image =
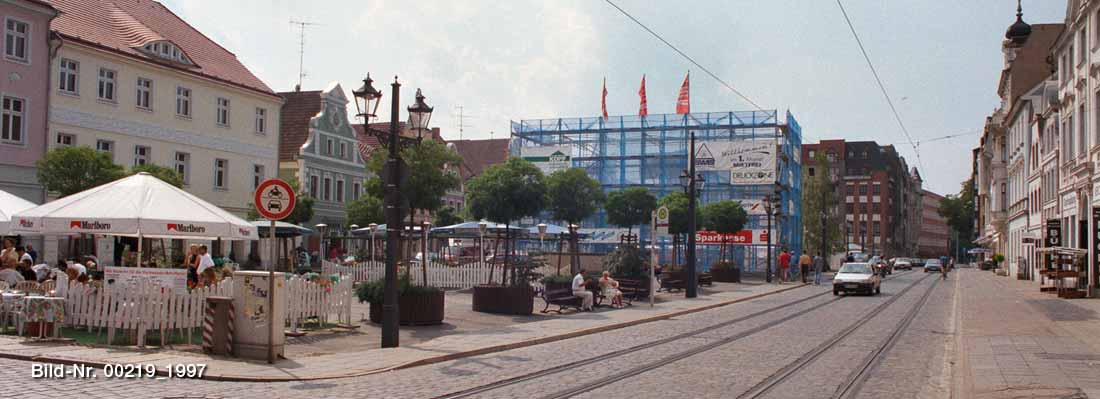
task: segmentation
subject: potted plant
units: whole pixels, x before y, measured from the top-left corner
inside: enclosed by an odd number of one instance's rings
[[[727,261],[718,261],[711,265],[710,270],[714,281],[719,282],[741,283],[740,267],[735,264],[735,263]]]
[[[602,266],[612,274],[616,279],[627,279],[638,280],[643,287],[649,287],[649,275],[646,267],[648,260],[645,252],[638,247],[633,245],[624,245],[616,249],[604,257]],[[648,295],[643,295],[640,297],[645,297]]]
[[[399,321],[400,325],[426,325],[441,324],[444,318],[444,291],[438,288],[430,286],[419,286],[410,284],[408,277],[401,276],[399,280],[398,288]],[[356,293],[360,302],[370,303],[369,317],[372,323],[381,323],[383,314],[382,309],[384,298],[384,280],[380,279],[361,284],[356,289]]]
[[[548,275],[542,278],[541,282],[547,291],[563,288],[571,287],[573,277],[568,275],[556,274],[552,275]]]
[[[527,263],[516,267],[513,242],[514,234],[509,222],[538,214],[545,206],[547,193],[545,178],[540,170],[530,162],[519,158],[511,158],[504,163],[488,167],[485,172],[470,180],[467,186],[467,209],[474,218],[504,222],[506,236],[500,283],[489,281],[485,284],[473,287],[473,310],[483,312],[528,315],[532,313],[534,290],[530,283],[534,274]]]

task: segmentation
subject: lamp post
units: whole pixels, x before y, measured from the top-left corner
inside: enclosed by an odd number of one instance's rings
[[[391,103],[389,127],[388,131],[372,129],[369,121],[374,117],[382,96],[380,92],[372,86],[373,80],[367,75],[361,88],[353,92],[359,117],[363,119],[364,131],[368,134],[378,136],[382,145],[388,153],[383,172],[385,194],[384,199],[384,207],[387,235],[386,246],[382,333],[381,338],[383,348],[399,347],[398,325],[399,317],[397,283],[397,262],[402,231],[402,206],[403,200],[400,187],[403,174],[403,163],[400,149],[403,144],[418,144],[422,138],[422,133],[430,121],[432,109],[424,103],[424,97],[418,88],[416,95],[416,103],[408,108],[410,126],[417,130],[417,139],[401,138],[399,117],[400,105],[400,85],[396,77],[391,86]]]
[[[359,248],[359,244],[358,240],[351,241],[352,233],[360,227],[360,226],[356,224],[352,224],[348,226],[349,229],[346,234],[346,238],[348,242],[354,242],[353,249],[357,252]],[[363,261],[357,257],[356,258],[357,263]]]
[[[370,236],[370,261],[373,263],[375,260],[375,250],[376,252],[375,239],[374,234],[377,229],[378,225],[375,223],[371,223],[368,225],[368,229]]]
[[[479,248],[480,256],[479,263],[486,261],[484,238],[488,225],[485,221],[481,221],[478,223],[479,235]]]
[[[315,227],[319,233],[320,237],[320,241],[319,245],[320,249],[320,254],[319,258],[323,260],[328,259],[326,249],[325,243],[325,239],[327,224],[323,223],[315,224]]]
[[[679,177],[680,182],[688,196],[688,237],[686,258],[687,280],[685,291],[685,298],[693,298],[697,296],[696,246],[696,241],[695,237],[697,228],[696,223],[696,210],[697,189],[701,189],[705,183],[705,179],[702,175],[695,172],[695,158],[694,131],[690,131],[690,138],[689,161],[689,169],[683,171]]]
[[[577,236],[579,225],[570,223],[568,226],[570,235],[570,270],[571,274],[575,274],[580,273],[581,269],[579,260],[577,244]]]
[[[429,259],[431,259],[430,252],[428,248],[428,241],[431,222],[425,219],[422,223],[422,243],[421,247],[422,251],[422,279],[423,277],[422,283],[424,286],[428,286],[427,273],[427,267],[429,264]]]
[[[544,239],[547,228],[547,225],[544,223],[540,223],[537,225],[540,245],[540,252],[544,252]]]
[[[765,270],[766,278],[766,282],[771,283],[772,281],[772,235],[772,223],[773,217],[779,216],[781,204],[778,194],[769,194],[765,196],[763,203],[767,217],[767,229],[766,252],[767,258]]]

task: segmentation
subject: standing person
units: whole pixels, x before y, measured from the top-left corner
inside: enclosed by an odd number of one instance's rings
[[[788,270],[791,259],[791,256],[788,252],[786,248],[784,248],[779,256],[776,268],[779,273],[779,283],[783,283],[787,278]]]
[[[587,291],[585,287],[590,281],[583,276],[583,271],[577,273],[572,280],[572,291],[575,296],[582,298],[582,311],[591,311],[593,307],[594,296],[592,292]]]
[[[812,258],[809,256],[804,249],[800,258],[799,259],[799,264],[802,284],[807,284],[807,277],[809,273],[810,266],[812,262]]]
[[[198,285],[198,276],[197,269],[199,257],[198,252],[198,245],[193,244],[189,246],[184,258],[183,265],[187,270],[187,281],[188,287],[193,288]]]
[[[825,262],[824,258],[820,256],[815,256],[813,261],[814,265],[815,274],[814,279],[814,285],[820,285],[821,280],[823,271],[824,270]]]
[[[31,257],[33,262],[38,263],[42,263],[39,260],[37,251],[35,250],[31,244],[27,244],[29,245],[26,245],[26,253],[28,253]]]
[[[19,258],[14,245],[14,241],[8,237],[3,240],[3,248],[0,252],[0,267],[5,268],[14,268],[18,264]]]
[[[200,277],[204,276],[204,272],[208,269],[215,266],[212,256],[208,253],[208,249],[206,245],[201,245],[199,248],[199,262],[196,271]],[[213,281],[201,281],[204,279],[200,278],[201,284],[205,285],[213,283]]]

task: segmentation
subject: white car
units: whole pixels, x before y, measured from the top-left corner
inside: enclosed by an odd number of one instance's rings
[[[904,259],[898,259],[894,264],[894,269],[898,269],[911,270],[912,268],[912,263],[907,259],[902,258]]]
[[[842,292],[846,294],[852,292],[860,292],[872,295],[880,293],[881,287],[881,277],[876,273],[870,263],[844,263],[834,277],[833,284],[833,294],[838,295]]]

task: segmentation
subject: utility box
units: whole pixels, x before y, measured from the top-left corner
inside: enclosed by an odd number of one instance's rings
[[[232,333],[233,327],[230,323],[236,323],[233,319],[233,297],[207,297],[206,302],[206,311],[203,324],[203,340],[202,344],[204,352],[219,355],[232,355]]]
[[[235,356],[248,359],[268,360],[269,337],[276,358],[284,356],[285,339],[284,324],[286,317],[286,287],[284,273],[274,273],[274,289],[270,290],[269,271],[241,271],[233,274],[235,319],[233,340]],[[269,306],[269,297],[274,299],[274,307]]]

